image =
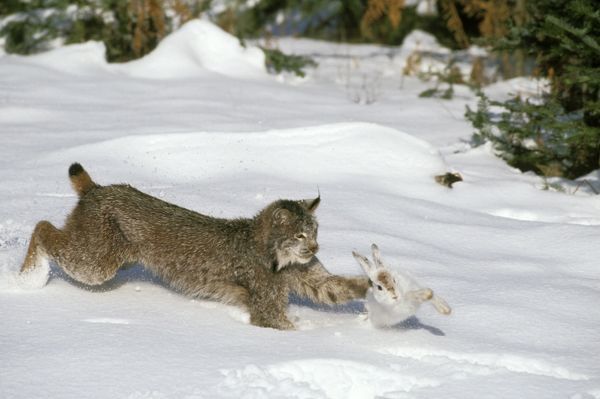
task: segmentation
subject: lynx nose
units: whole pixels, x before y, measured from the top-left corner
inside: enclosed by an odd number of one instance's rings
[[[309,242],[308,246],[307,246],[310,251],[314,254],[318,251],[319,247],[318,243],[314,241],[310,243]]]

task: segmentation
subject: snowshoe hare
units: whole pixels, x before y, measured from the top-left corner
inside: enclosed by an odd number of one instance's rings
[[[388,327],[399,323],[414,315],[423,302],[429,301],[439,313],[447,315],[451,313],[451,308],[443,299],[435,295],[430,288],[423,288],[408,274],[390,268],[381,261],[379,249],[376,244],[372,244],[373,264],[365,257],[353,251],[353,255],[371,280],[372,285],[367,294],[367,302],[368,316],[372,324],[376,327]]]

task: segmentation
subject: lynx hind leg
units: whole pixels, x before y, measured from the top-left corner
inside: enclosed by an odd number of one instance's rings
[[[99,242],[95,244],[93,240],[87,246],[81,245],[83,232],[70,234],[55,227],[47,221],[41,221],[36,226],[32,235],[28,250],[20,272],[21,282],[27,285],[43,285],[47,281],[49,269],[48,261],[53,260],[65,273],[78,282],[88,285],[99,285],[113,278],[120,266],[125,263],[125,259],[121,259],[122,249],[116,246],[106,246]],[[42,278],[42,272],[47,273],[43,284],[37,284]]]
[[[41,264],[49,255],[49,250],[53,250],[58,241],[62,241],[61,232],[48,221],[39,221],[32,234],[27,252],[23,263],[20,270],[21,273],[28,273]]]
[[[60,247],[64,244],[64,233],[55,227],[49,221],[40,221],[36,226],[32,234],[27,252],[19,273],[19,282],[21,286],[32,288],[38,288],[45,285],[49,277],[49,260],[55,258],[60,251]]]
[[[449,315],[452,311],[451,307],[447,304],[445,300],[436,295],[433,295],[431,302],[434,307],[440,314]]]
[[[429,300],[433,298],[434,297],[433,292],[431,289],[427,288],[424,288],[420,289],[411,291],[406,294],[407,299],[415,301],[421,303]]]
[[[91,260],[71,261],[57,263],[66,274],[77,282],[91,286],[95,286],[100,285],[114,278],[121,265],[125,262],[114,259],[111,255],[103,258]]]

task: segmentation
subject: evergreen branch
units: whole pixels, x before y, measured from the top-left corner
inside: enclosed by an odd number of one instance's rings
[[[578,37],[582,37],[588,33],[587,29],[584,28],[580,29],[574,27],[570,25],[564,21],[558,18],[553,15],[546,15],[545,20],[553,25]]]
[[[598,52],[600,52],[600,46],[595,40],[592,36],[588,35],[589,29],[585,28],[578,29],[570,25],[564,21],[552,15],[548,15],[545,19],[547,22],[562,30],[566,31],[579,38],[587,45]]]
[[[595,50],[600,53],[600,46],[593,37],[589,36],[586,36],[582,38],[583,42]]]

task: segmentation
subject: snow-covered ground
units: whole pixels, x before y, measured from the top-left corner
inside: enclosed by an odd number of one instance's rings
[[[98,42],[66,47],[33,57],[0,55],[0,398],[485,398],[600,398],[600,275],[598,245],[600,238],[600,202],[586,184],[564,182],[566,193],[541,190],[542,179],[507,167],[488,146],[470,148],[471,126],[463,118],[465,104],[475,105],[474,95],[460,86],[453,101],[417,98],[430,84],[401,74],[413,39],[404,49],[341,45],[286,38],[279,46],[314,55],[321,64],[303,80],[268,75],[261,69],[262,53],[252,47],[241,49],[235,40],[203,21],[195,21],[170,37],[147,59],[117,66],[103,62],[103,47]],[[27,290],[14,279],[36,221],[44,219],[60,226],[77,200],[67,180],[67,167],[79,160],[99,184],[127,182],[152,195],[207,214],[223,217],[250,216],[275,199],[313,197],[320,188],[320,260],[335,274],[361,274],[350,251],[366,252],[375,241],[389,262],[410,272],[445,298],[454,310],[447,318],[424,305],[417,318],[390,330],[374,330],[365,319],[361,301],[329,309],[294,299],[289,311],[298,330],[285,332],[249,326],[240,310],[211,302],[186,298],[163,286],[139,266],[120,272],[113,282],[94,291],[73,283],[53,265],[51,281],[41,289]],[[536,91],[536,83],[519,80],[493,85],[489,90],[499,96],[511,91]],[[435,183],[433,176],[448,171],[459,171],[465,179],[450,190]],[[423,35],[423,51],[445,53]]]

